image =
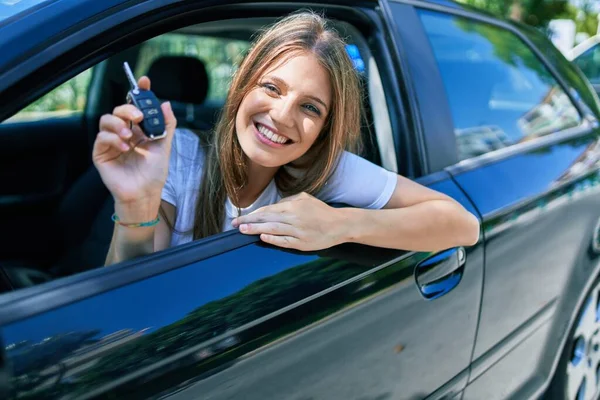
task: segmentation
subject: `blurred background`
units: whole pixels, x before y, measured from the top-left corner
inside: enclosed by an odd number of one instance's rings
[[[566,55],[573,47],[596,35],[600,34],[599,27],[600,0],[458,0],[459,3],[470,5],[499,17],[510,19],[538,28],[549,36],[553,42]]]

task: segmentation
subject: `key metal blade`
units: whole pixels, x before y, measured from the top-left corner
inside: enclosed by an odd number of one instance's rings
[[[135,78],[132,72],[128,63],[129,62],[124,62],[123,65],[123,67],[125,71],[125,73],[131,85],[132,89],[139,89]]]

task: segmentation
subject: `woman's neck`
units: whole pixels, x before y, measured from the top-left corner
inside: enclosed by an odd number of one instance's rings
[[[276,173],[279,167],[266,167],[256,164],[249,160],[248,171],[248,181],[244,188],[241,189],[238,194],[238,207],[243,208],[247,207],[254,203],[272,180]]]

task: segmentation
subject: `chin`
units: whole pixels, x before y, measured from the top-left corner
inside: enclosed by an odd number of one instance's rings
[[[257,165],[267,168],[273,168],[280,167],[288,163],[289,161],[281,159],[280,157],[276,157],[272,154],[268,152],[258,148],[249,149],[247,152],[243,147],[242,150],[251,162]]]

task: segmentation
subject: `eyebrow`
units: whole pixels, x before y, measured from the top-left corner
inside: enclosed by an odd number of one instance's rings
[[[282,79],[276,76],[270,75],[266,77],[271,79],[277,83],[283,86],[288,87],[287,83]],[[305,96],[319,103],[324,107],[326,111],[328,111],[328,107],[324,101],[317,97],[309,95]]]

